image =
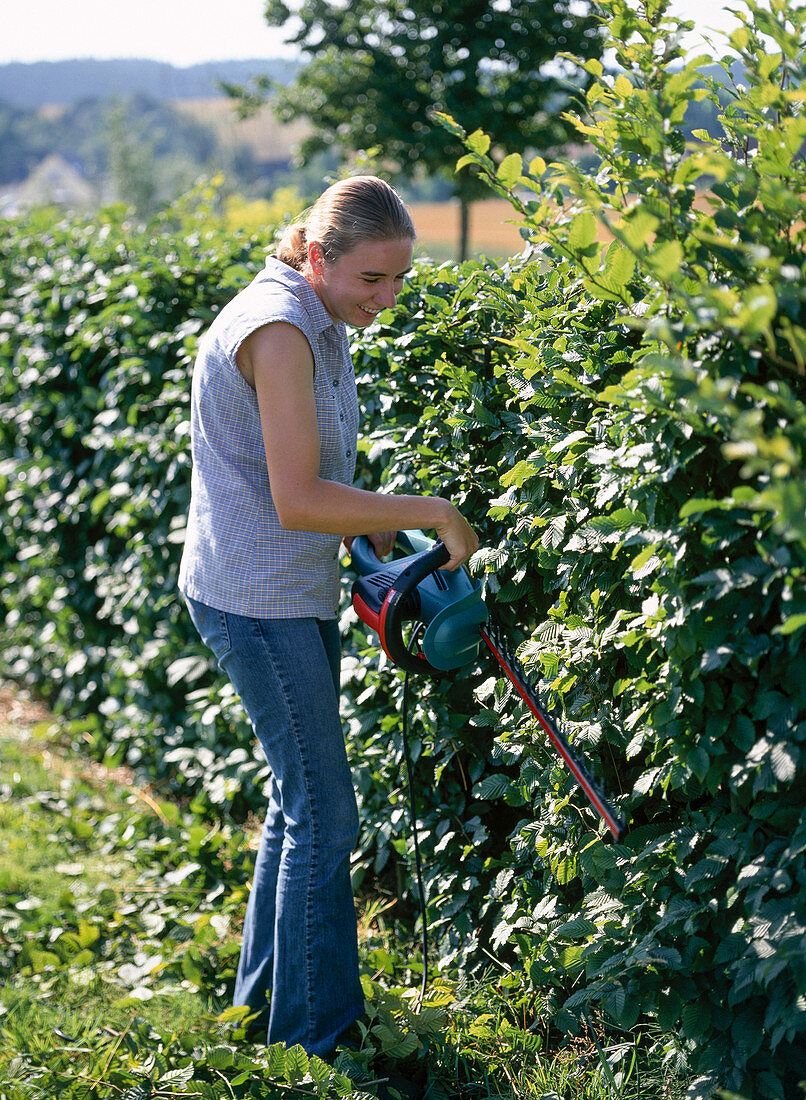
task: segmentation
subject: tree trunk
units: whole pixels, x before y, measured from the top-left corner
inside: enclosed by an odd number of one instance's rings
[[[459,263],[467,259],[469,240],[470,202],[460,197],[460,224],[459,247]]]

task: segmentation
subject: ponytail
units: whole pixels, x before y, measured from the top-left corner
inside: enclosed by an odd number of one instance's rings
[[[307,261],[307,240],[306,225],[293,222],[286,230],[279,242],[275,254],[279,260],[296,270],[301,271]]]

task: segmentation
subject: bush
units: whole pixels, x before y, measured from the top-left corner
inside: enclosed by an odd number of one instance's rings
[[[177,598],[176,579],[189,493],[189,374],[198,333],[259,263],[266,239],[217,231],[209,192],[200,191],[145,228],[132,224],[123,208],[106,209],[98,223],[54,218],[53,210],[33,215],[30,221],[3,225],[0,403],[0,436],[4,457],[0,470],[5,536],[0,556],[3,579],[3,667],[6,675],[38,689],[60,713],[81,717],[84,742],[102,754],[143,768],[156,780],[172,776],[180,792],[195,789],[199,775],[191,766],[179,770],[170,753],[183,753],[187,685],[213,683],[212,665]],[[223,803],[247,777],[248,733],[236,723],[213,722],[213,714],[228,715],[226,697],[203,709],[188,741],[196,745],[195,768],[206,765],[207,782]]]
[[[463,810],[488,821],[490,805],[524,806],[509,852],[468,842],[464,853],[482,864],[492,885],[480,908],[493,926],[491,942],[541,993],[553,989],[558,1023],[572,1031],[595,1005],[626,1029],[649,1015],[678,1033],[698,1078],[693,1094],[707,1096],[719,1085],[763,1096],[794,1095],[806,1068],[804,1036],[804,842],[802,746],[806,732],[804,474],[805,433],[803,229],[803,12],[751,10],[732,42],[745,68],[746,85],[697,87],[699,59],[682,64],[663,26],[663,4],[639,12],[613,0],[609,42],[623,71],[608,77],[597,62],[579,127],[601,159],[595,178],[569,165],[508,157],[497,171],[486,155],[492,137],[444,123],[467,141],[466,158],[519,211],[530,250],[523,263],[501,272],[480,269],[427,288],[418,327],[389,326],[383,389],[394,387],[404,419],[373,438],[391,486],[418,479],[464,498],[486,537],[475,564],[486,573],[488,600],[528,633],[521,654],[560,708],[577,742],[595,748],[605,785],[616,790],[632,824],[623,844],[609,847],[529,722],[512,723],[512,700],[483,683],[475,695],[502,718],[493,757]],[[718,137],[699,131],[688,149],[678,128],[691,98],[728,92]],[[448,829],[447,817],[433,807],[434,830]],[[451,428],[462,439],[463,457],[448,440]],[[414,410],[423,395],[427,406],[419,425]],[[437,361],[439,384],[424,368]],[[445,752],[437,738],[435,773]]]

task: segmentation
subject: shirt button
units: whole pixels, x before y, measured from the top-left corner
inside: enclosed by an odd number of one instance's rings
[[[340,421],[344,421],[345,417],[343,413],[341,413],[340,416]]]
[[[346,456],[349,457],[351,456],[351,450],[348,449],[346,452]]]
[[[335,379],[333,379],[333,386],[335,387],[339,385],[339,379],[337,378]]]

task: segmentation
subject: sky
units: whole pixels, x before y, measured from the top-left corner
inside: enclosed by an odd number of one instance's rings
[[[26,0],[5,5],[0,38],[0,63],[79,58],[142,58],[168,62],[182,67],[205,61],[293,56],[293,52],[283,44],[283,29],[269,28],[263,19],[264,0],[82,0]],[[737,6],[735,0],[672,0],[672,13],[695,22],[699,30],[730,29],[736,22],[726,9]],[[697,39],[689,45],[696,48]]]

